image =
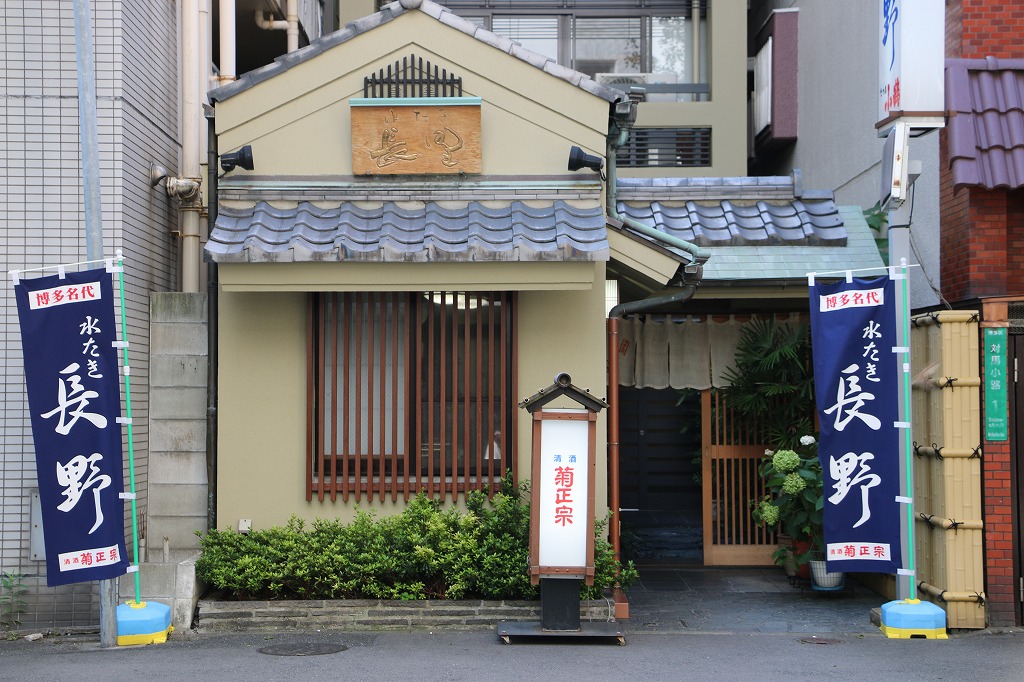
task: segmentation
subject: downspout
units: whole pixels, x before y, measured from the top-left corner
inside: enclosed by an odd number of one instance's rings
[[[709,251],[694,244],[680,239],[639,222],[628,216],[619,214],[617,207],[617,163],[616,158],[617,150],[627,141],[635,116],[636,104],[631,102],[619,102],[614,105],[607,139],[606,208],[607,215],[631,229],[666,245],[686,252],[692,255],[698,264],[702,265],[711,257]],[[631,108],[627,114],[626,104]]]
[[[614,523],[610,524],[609,533],[615,562],[621,560],[620,475],[620,447],[618,367],[618,346],[619,320],[623,315],[651,309],[667,304],[682,303],[692,298],[702,273],[702,268],[698,268],[696,276],[679,290],[667,295],[614,306],[608,313],[609,419],[608,454],[609,505],[614,515]],[[606,141],[606,212],[609,217],[654,240],[689,253],[700,266],[710,258],[710,252],[689,242],[679,239],[620,214],[617,209],[617,150],[626,142],[636,117],[636,102],[620,101],[613,104]],[[628,605],[620,588],[617,584],[613,590],[617,617],[628,618]]]
[[[208,333],[208,351],[207,400],[206,417],[207,431],[206,436],[208,501],[207,518],[208,530],[217,529],[217,443],[218,357],[218,345],[219,341],[218,328],[219,321],[218,278],[217,264],[211,260],[207,265],[208,311],[207,323]],[[218,149],[215,125],[215,111],[213,107],[206,107],[206,115],[208,123],[208,142],[207,149],[209,176],[208,221],[211,231],[215,224],[219,209],[218,194]]]
[[[201,187],[200,146],[200,83],[198,57],[200,52],[199,9],[199,0],[183,0],[182,7],[182,170],[183,176],[194,181]],[[182,292],[195,293],[199,290],[200,238],[199,221],[202,204],[201,192],[196,191],[193,195],[180,201],[182,250]]]
[[[607,321],[608,337],[608,413],[609,417],[608,456],[609,505],[613,513],[613,522],[609,524],[609,538],[612,548],[614,561],[621,561],[620,431],[619,418],[619,367],[618,363],[619,323],[623,315],[642,312],[669,304],[679,304],[690,300],[696,292],[697,282],[685,283],[681,289],[670,294],[614,306],[609,312]],[[617,582],[613,589],[616,618],[629,618],[629,605]]]
[[[286,20],[274,20],[268,17],[261,11],[256,11],[255,16],[256,23],[261,29],[268,30],[287,30],[287,50],[289,53],[298,50],[298,17],[297,10],[298,0],[287,0],[286,7]]]

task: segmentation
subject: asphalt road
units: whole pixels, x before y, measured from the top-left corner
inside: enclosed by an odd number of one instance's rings
[[[166,644],[100,649],[97,636],[52,636],[36,642],[0,640],[0,680],[176,681],[327,680],[450,680],[454,681],[559,680],[758,680],[860,680],[878,678],[908,682],[912,680],[963,680],[991,682],[1024,680],[1024,632],[981,632],[953,636],[948,640],[889,640],[878,634],[829,635],[821,642],[800,634],[628,634],[624,646],[602,641],[538,639],[518,639],[503,645],[495,632],[379,633],[289,633],[271,634],[207,635],[189,638],[175,634]]]

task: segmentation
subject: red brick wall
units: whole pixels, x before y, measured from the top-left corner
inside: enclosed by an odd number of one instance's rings
[[[1013,510],[1011,500],[1011,489],[1010,448],[1008,442],[995,443],[985,442],[983,460],[985,566],[988,619],[990,625],[1013,625],[1015,620],[1014,605],[1015,599],[1013,541]]]
[[[970,187],[953,194],[945,134],[943,130],[940,136],[941,265],[943,296],[951,302],[1005,295],[1024,295],[1024,191],[988,190]],[[1011,458],[1015,456],[1008,443],[984,443],[983,470],[984,532],[987,608],[989,623],[993,625],[1014,625],[1017,596],[1013,544],[1014,511],[1012,501]],[[946,0],[946,56],[968,58],[1024,58],[1024,4],[1019,0]],[[985,319],[1005,319],[1005,313],[995,314],[995,306],[986,306]]]
[[[1007,294],[1015,296],[1024,296],[1024,189],[1007,193]]]
[[[969,233],[969,190],[963,189],[954,194],[952,184],[952,173],[949,167],[948,155],[947,132],[940,129],[940,241],[941,245],[940,254],[941,288],[943,296],[947,301],[955,302],[968,299],[969,279],[968,241]]]
[[[1018,0],[960,0],[960,56],[967,58],[982,58],[989,55],[999,58],[1024,58],[1024,42],[1021,38],[1024,33],[1024,5]],[[947,6],[947,20],[952,12]],[[948,5],[958,3],[949,1]]]
[[[1003,190],[986,190],[973,187],[970,191],[968,246],[969,272],[968,298],[978,298],[1007,295],[1007,192]]]

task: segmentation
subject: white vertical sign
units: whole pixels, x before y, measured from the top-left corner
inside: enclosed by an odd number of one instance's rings
[[[539,548],[538,565],[545,567],[585,567],[589,564],[587,554],[588,514],[588,479],[590,470],[588,437],[589,421],[585,419],[562,420],[556,419],[544,419],[541,425],[540,471],[535,473],[534,485],[539,486]],[[587,415],[587,410],[550,410]]]
[[[878,120],[883,121],[898,112],[909,114],[927,112],[935,116],[944,110],[944,74],[945,6],[943,0],[879,0],[880,14],[878,45],[879,86],[878,95]]]

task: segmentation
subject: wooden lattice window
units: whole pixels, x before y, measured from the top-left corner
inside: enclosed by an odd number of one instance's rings
[[[411,54],[381,69],[376,73],[364,78],[364,98],[462,97],[462,86],[462,79],[420,57]]]
[[[498,491],[505,470],[515,471],[515,295],[509,292],[429,293],[326,293],[311,295],[308,363],[307,500],[331,498],[406,499],[419,492],[453,499],[469,490]]]

